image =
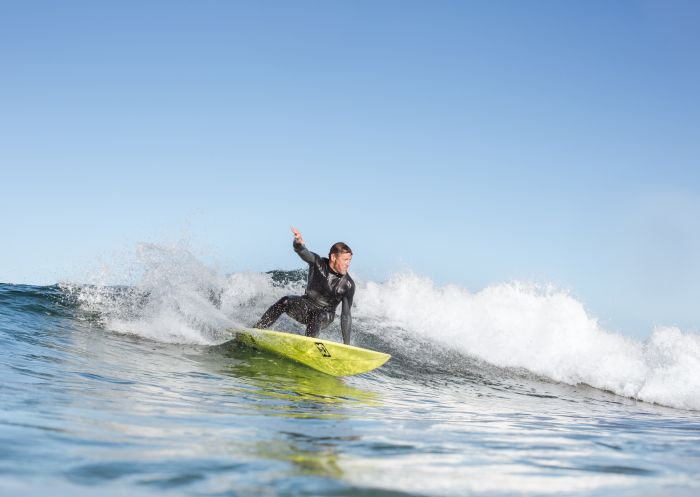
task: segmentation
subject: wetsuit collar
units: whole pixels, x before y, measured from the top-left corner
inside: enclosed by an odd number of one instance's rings
[[[337,272],[333,269],[329,259],[327,259],[328,261],[328,265],[329,271],[340,278],[346,276]]]

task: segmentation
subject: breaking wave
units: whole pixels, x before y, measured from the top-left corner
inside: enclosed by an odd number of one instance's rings
[[[411,273],[401,273],[384,282],[362,281],[359,277],[354,310],[355,336],[376,336],[390,345],[392,353],[411,353],[417,343],[429,342],[458,353],[467,361],[474,358],[502,368],[525,369],[535,374],[572,385],[585,384],[623,396],[679,408],[700,409],[700,336],[669,327],[660,327],[644,342],[605,330],[580,302],[567,293],[553,287],[514,282],[495,284],[474,293],[455,285],[437,286],[430,279]],[[249,327],[272,302],[284,295],[304,292],[305,271],[221,274],[205,265],[184,248],[145,244],[138,247],[130,273],[138,275],[138,282],[117,288],[96,280],[91,285],[61,284],[85,315],[98,320],[108,329],[170,343],[216,344],[229,339],[226,328]],[[300,326],[284,318],[275,326],[279,329],[301,330]],[[338,321],[325,333],[333,340]]]

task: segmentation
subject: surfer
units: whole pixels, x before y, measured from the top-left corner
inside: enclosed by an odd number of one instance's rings
[[[349,246],[342,242],[335,243],[330,249],[328,258],[322,257],[306,249],[301,233],[296,228],[291,227],[294,236],[293,247],[299,257],[310,265],[306,290],[304,296],[285,296],[271,306],[253,327],[267,330],[284,312],[306,326],[306,336],[315,337],[334,320],[337,306],[342,302],[342,308],[340,321],[343,342],[349,345],[351,332],[351,309],[355,288],[354,282],[348,273],[352,257],[352,251]]]

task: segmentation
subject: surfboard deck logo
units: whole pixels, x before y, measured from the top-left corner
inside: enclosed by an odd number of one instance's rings
[[[331,355],[326,348],[322,342],[316,342],[315,344],[318,349],[321,353],[323,357],[331,357]]]

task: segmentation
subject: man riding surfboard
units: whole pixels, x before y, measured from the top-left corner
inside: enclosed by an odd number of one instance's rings
[[[344,343],[349,345],[352,325],[351,308],[355,290],[355,284],[348,272],[352,257],[352,251],[349,246],[342,242],[337,242],[330,248],[328,258],[322,257],[306,249],[301,233],[295,228],[291,227],[294,236],[293,247],[295,251],[309,266],[309,271],[306,290],[304,296],[285,296],[271,306],[253,327],[267,330],[284,312],[306,326],[306,336],[315,337],[334,320],[337,306],[342,302],[342,306],[340,323]]]

